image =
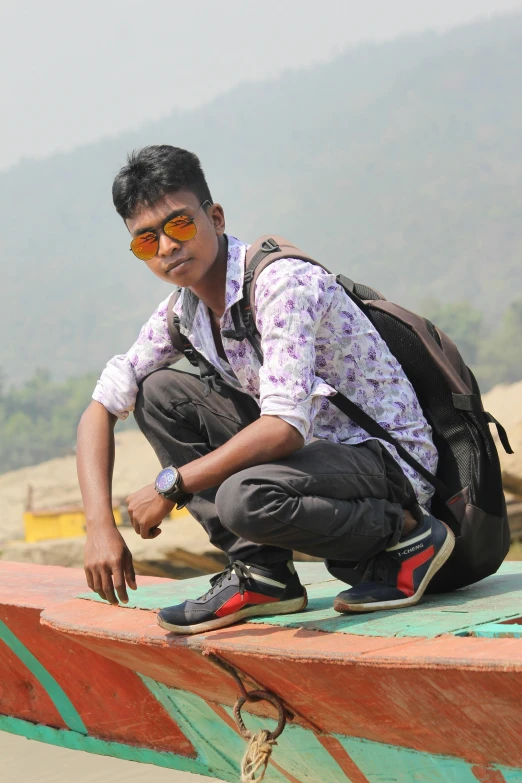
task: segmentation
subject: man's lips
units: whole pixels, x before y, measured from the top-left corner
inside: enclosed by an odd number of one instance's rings
[[[167,274],[171,271],[177,268],[183,264],[191,260],[190,256],[189,258],[179,259],[172,263],[167,267],[166,267],[164,271],[166,275]]]

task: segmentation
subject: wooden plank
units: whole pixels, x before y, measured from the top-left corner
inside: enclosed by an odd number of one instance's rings
[[[487,623],[474,628],[471,635],[478,638],[522,638],[522,624],[502,623]]]
[[[45,614],[45,622],[97,652],[156,681],[230,707],[238,694],[235,681],[200,653],[215,651],[262,687],[267,687],[282,697],[296,717],[326,733],[341,732],[346,735],[396,745],[406,744],[417,751],[460,756],[477,765],[510,764],[522,767],[522,715],[513,694],[519,689],[522,672],[522,646],[518,639],[485,639],[449,636],[427,639],[366,637],[260,625],[238,626],[189,638],[173,638],[157,626],[152,612],[110,607],[87,601],[72,601]]]
[[[131,669],[118,666],[106,657],[87,650],[70,639],[51,630],[40,623],[40,609],[16,606],[0,606],[0,681],[0,711],[24,719],[44,722],[57,728],[66,728],[100,738],[132,743],[191,756],[194,750],[177,725],[171,722],[159,704],[150,695],[140,679]]]
[[[203,594],[210,589],[209,574],[190,579],[173,582],[172,580],[162,579],[149,580],[148,584],[140,585],[137,592],[129,592],[129,602],[124,608],[137,608],[156,611],[166,606],[180,603],[189,598],[193,598]],[[295,563],[303,585],[317,585],[322,583],[340,585],[328,572],[322,563]],[[76,596],[81,599],[105,603],[98,595],[90,591],[86,592],[83,591]]]
[[[432,638],[448,633],[461,634],[470,633],[476,626],[519,616],[522,612],[521,598],[522,592],[522,563],[505,563],[497,574],[476,584],[450,594],[425,596],[421,604],[411,608],[373,613],[341,615],[333,610],[333,600],[344,585],[329,577],[322,564],[306,563],[305,567],[308,584],[309,603],[306,612],[293,615],[254,618],[248,623],[312,630],[326,632],[390,638],[395,637],[419,637]],[[208,576],[176,583],[162,582],[142,588],[130,596],[128,607],[155,610],[200,595],[208,588]],[[101,600],[96,594],[81,594],[81,598],[97,601]]]

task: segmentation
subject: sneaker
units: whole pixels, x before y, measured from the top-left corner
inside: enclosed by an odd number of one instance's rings
[[[396,544],[380,553],[370,561],[361,581],[358,585],[340,593],[334,600],[334,609],[339,612],[364,612],[413,606],[420,600],[430,581],[450,556],[455,545],[454,533],[442,522],[423,510],[423,521],[411,533]]]
[[[212,586],[203,596],[161,610],[158,615],[158,625],[171,632],[181,634],[193,634],[225,627],[255,616],[269,616],[299,612],[307,606],[307,592],[301,584],[292,561],[280,563],[267,567],[244,563],[238,560],[230,563],[225,569],[210,580]]]

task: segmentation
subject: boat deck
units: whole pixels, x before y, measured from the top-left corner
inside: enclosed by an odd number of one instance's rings
[[[445,595],[425,596],[421,604],[410,608],[353,615],[340,615],[332,609],[334,596],[347,586],[333,578],[321,563],[296,563],[301,580],[307,587],[309,602],[305,613],[275,617],[255,618],[247,621],[248,625],[257,624],[330,633],[387,638],[418,637],[430,639],[446,634],[462,636],[489,636],[519,637],[522,633],[522,627],[512,623],[518,618],[522,624],[522,563],[503,563],[497,575],[473,586]],[[204,593],[208,588],[208,576],[177,582],[163,581],[141,587],[137,593],[129,592],[129,604],[124,607],[154,611]],[[94,593],[81,593],[80,598],[102,602]]]
[[[522,783],[522,713],[518,696],[522,682],[522,563],[505,563],[495,576],[452,594],[426,597],[421,605],[403,610],[348,616],[333,612],[332,599],[342,587],[320,564],[300,564],[299,571],[311,599],[306,612],[282,617],[257,618],[237,626],[189,637],[170,635],[156,624],[155,610],[205,592],[209,577],[176,582],[167,579],[141,578],[128,606],[112,607],[86,591],[81,571],[1,562],[0,567],[0,639],[9,649],[0,659],[0,723],[1,728],[59,744],[236,780],[244,743],[235,730],[231,712],[238,693],[235,681],[209,657],[209,652],[235,667],[250,687],[268,688],[280,697],[293,717],[278,742],[267,781],[309,783],[449,782],[454,783]],[[259,702],[246,717],[249,725],[272,727],[271,708]]]

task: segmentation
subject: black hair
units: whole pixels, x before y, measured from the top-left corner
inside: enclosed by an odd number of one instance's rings
[[[167,194],[184,189],[193,192],[203,204],[208,199],[212,204],[212,198],[198,157],[193,153],[186,150],[168,145],[154,145],[132,151],[127,157],[127,164],[119,172],[114,180],[112,189],[113,203],[119,215],[125,220],[131,217],[139,206],[151,207]]]

